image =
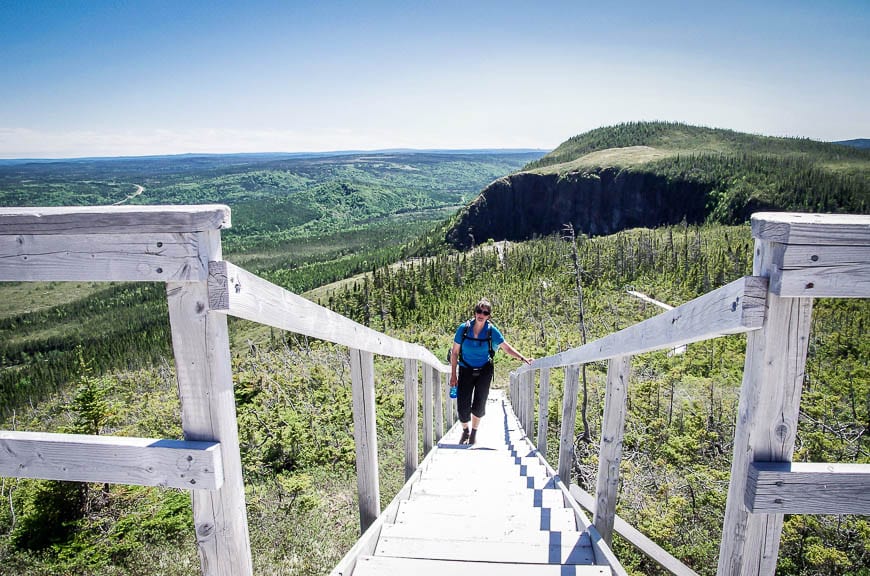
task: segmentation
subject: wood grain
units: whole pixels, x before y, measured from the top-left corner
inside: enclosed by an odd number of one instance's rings
[[[153,232],[136,234],[9,235],[0,235],[0,281],[148,281],[161,282],[204,281],[207,277],[207,266],[199,258],[198,234],[164,233]]]
[[[200,442],[124,437],[34,432],[0,431],[0,476],[86,482],[102,482],[206,490],[219,489],[223,482],[223,470],[219,444],[215,442]]]
[[[870,464],[795,463],[787,462],[754,462],[750,465],[746,490],[745,504],[750,513],[805,514],[870,514]]]
[[[0,235],[37,234],[45,235],[90,234],[139,234],[157,232],[195,232],[225,229],[231,226],[230,210],[226,205],[138,206],[41,207],[26,207],[0,208]]]

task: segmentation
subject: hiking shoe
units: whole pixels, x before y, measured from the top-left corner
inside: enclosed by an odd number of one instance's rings
[[[470,437],[468,429],[463,428],[463,432],[461,438],[459,442],[460,446],[468,443]]]
[[[468,444],[473,446],[476,442],[476,437],[477,429],[472,429],[468,439]]]

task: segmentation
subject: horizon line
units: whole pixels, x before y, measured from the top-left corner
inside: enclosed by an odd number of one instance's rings
[[[367,149],[353,149],[321,151],[281,152],[277,151],[259,152],[190,152],[159,154],[145,154],[139,155],[123,154],[114,156],[110,155],[54,157],[18,157],[0,158],[0,163],[8,164],[12,163],[111,160],[152,159],[195,157],[247,156],[247,157],[270,156],[302,157],[351,155],[355,154],[424,153],[439,153],[454,154],[496,152],[501,153],[546,153],[553,150],[549,148],[512,148],[482,147],[480,148],[389,148]]]

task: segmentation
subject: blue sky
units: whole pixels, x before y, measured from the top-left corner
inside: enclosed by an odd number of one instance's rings
[[[208,152],[309,151],[394,148],[553,148],[567,138],[591,129],[626,121],[669,120],[756,133],[833,140],[870,136],[870,1],[629,1],[378,1],[201,1],[0,0],[0,158],[102,156]]]

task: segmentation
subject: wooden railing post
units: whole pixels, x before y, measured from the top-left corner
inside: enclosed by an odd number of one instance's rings
[[[445,374],[444,377],[447,383],[444,388],[445,400],[445,408],[447,416],[447,424],[449,430],[454,424],[456,419],[455,408],[456,400],[449,397],[450,388],[449,383],[449,374]]]
[[[526,433],[531,443],[534,443],[535,429],[535,371],[529,369],[525,374],[525,382],[527,387],[526,392]]]
[[[435,425],[436,441],[438,441],[444,436],[444,420],[443,381],[442,374],[433,367],[432,369],[433,387],[433,397],[435,405]]]
[[[373,353],[350,348],[350,356],[356,459],[361,535],[376,520],[380,512],[375,397]]]
[[[424,364],[423,369],[423,444],[424,456],[430,452],[434,445],[433,434],[433,371],[430,366]]]
[[[417,468],[419,460],[418,453],[418,368],[416,359],[404,359],[404,404],[405,408],[404,421],[405,476],[406,482]]]
[[[565,373],[559,455],[559,467],[558,472],[561,479],[566,485],[570,485],[570,477],[573,463],[574,451],[574,432],[575,428],[579,385],[579,365],[565,366]]]
[[[717,574],[721,576],[752,575],[774,575],[783,521],[783,514],[749,514],[744,502],[749,466],[754,461],[791,461],[795,441],[812,312],[812,298],[784,298],[768,293],[767,312],[762,329],[748,334],[743,381],[740,394],[730,481],[724,521]],[[774,273],[773,262],[777,248],[776,243],[756,240],[754,275],[769,276]]]
[[[517,400],[518,396],[517,387],[517,382],[518,376],[515,372],[511,372],[509,377],[509,381],[510,403],[513,410],[515,414],[519,414]]]
[[[186,440],[219,442],[224,471],[224,485],[217,491],[193,490],[192,497],[194,525],[203,574],[246,576],[253,574],[251,558],[231,367],[227,323],[225,315],[210,313],[207,281],[182,283],[170,282],[166,285],[172,342],[182,414],[182,426]],[[200,256],[203,262],[221,259],[220,231],[198,233]]]
[[[612,537],[618,488],[619,474],[625,423],[627,394],[630,372],[630,356],[612,358],[608,364],[606,391],[599,455],[599,463],[596,492],[596,505],[593,522],[597,530],[608,545],[612,545]]]
[[[537,450],[542,456],[546,458],[547,452],[548,410],[549,402],[549,389],[550,369],[544,369],[540,370],[539,385],[538,421],[537,438]]]

